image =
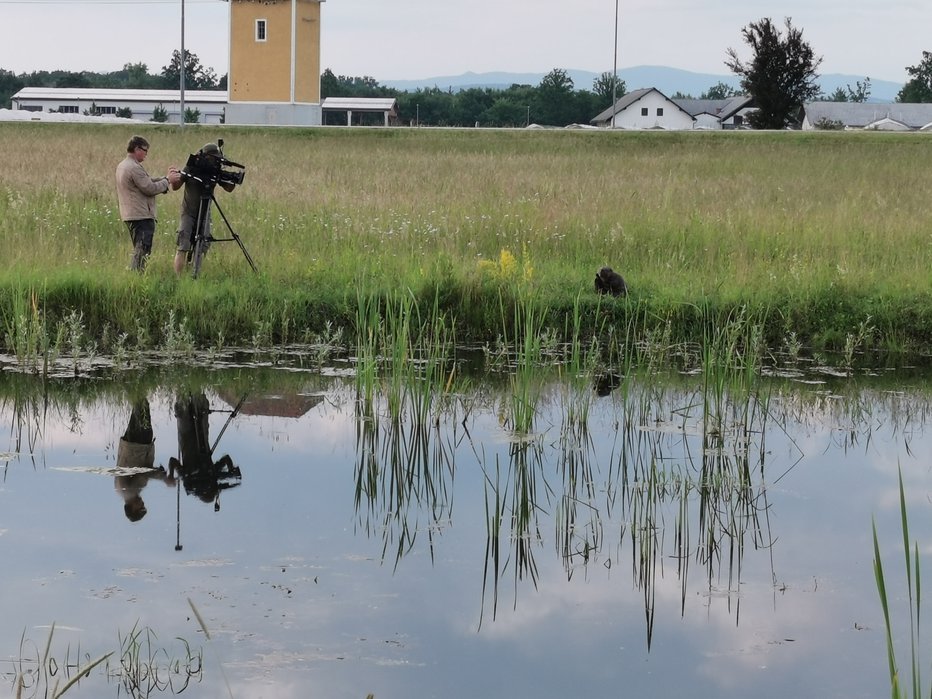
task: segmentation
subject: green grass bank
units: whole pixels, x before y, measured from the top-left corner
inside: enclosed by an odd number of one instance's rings
[[[759,322],[767,345],[777,348],[791,340],[814,349],[842,349],[855,333],[881,348],[921,352],[932,340],[932,232],[927,215],[932,187],[932,134],[727,132],[714,133],[222,127],[191,126],[1,123],[0,137],[0,309],[8,352],[26,317],[53,327],[77,311],[88,334],[103,338],[156,334],[180,319],[198,343],[246,344],[259,333],[273,342],[303,341],[331,326],[353,328],[361,302],[388,304],[401,295],[414,299],[424,321],[438,312],[454,327],[458,343],[489,342],[509,332],[519,307],[534,307],[559,336],[588,336],[614,331],[632,341],[661,332],[673,341],[701,341],[738,313]],[[234,243],[215,243],[199,279],[175,278],[171,270],[181,193],[159,196],[159,225],[149,268],[143,277],[127,271],[131,246],[117,209],[113,174],[130,136],[138,132],[152,142],[146,168],[161,175],[208,141],[224,138],[227,158],[246,165],[246,182],[233,193],[217,192],[218,202],[260,268],[254,275]],[[607,263],[625,276],[632,293],[624,300],[599,298],[591,284],[596,270]]]

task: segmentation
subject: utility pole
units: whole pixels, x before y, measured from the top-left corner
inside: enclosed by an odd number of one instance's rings
[[[614,39],[614,52],[613,75],[612,98],[612,115],[611,128],[615,129],[615,124],[617,93],[618,74],[617,70],[618,44],[618,12],[619,0],[615,0],[615,16]]]
[[[181,39],[180,62],[180,127],[183,128],[185,120],[185,0],[181,0]]]

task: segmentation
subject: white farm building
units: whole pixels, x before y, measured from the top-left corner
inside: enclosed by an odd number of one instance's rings
[[[115,116],[118,110],[129,109],[133,118],[142,121],[151,121],[156,109],[166,110],[168,123],[181,123],[180,90],[170,90],[75,88],[60,88],[26,87],[14,94],[11,101],[13,110],[21,110],[34,112],[53,112],[63,114],[93,114],[105,116]],[[210,91],[185,90],[185,110],[198,111],[200,124],[223,124],[228,98],[226,90]]]
[[[739,128],[745,125],[748,112],[753,109],[751,97],[741,96],[717,100],[671,99],[655,88],[643,88],[623,95],[611,106],[592,119],[590,123],[596,126],[620,129],[652,129],[677,130]]]

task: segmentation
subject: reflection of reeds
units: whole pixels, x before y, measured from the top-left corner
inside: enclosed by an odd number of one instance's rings
[[[156,692],[182,693],[192,681],[198,681],[202,678],[203,662],[203,650],[193,650],[191,646],[184,638],[175,639],[181,644],[182,653],[175,657],[166,647],[159,645],[155,631],[148,627],[141,628],[137,624],[126,636],[120,635],[120,661],[117,667],[108,667],[108,677],[116,679],[131,697],[147,697]]]
[[[702,570],[710,588],[724,576],[730,592],[736,590],[746,547],[768,547],[770,540],[767,524],[760,515],[767,510],[763,480],[765,452],[764,439],[769,418],[768,395],[754,380],[748,385],[744,365],[709,361],[697,387],[680,395],[675,404],[657,381],[639,381],[626,377],[616,405],[623,416],[615,422],[616,444],[613,450],[613,470],[607,474],[603,503],[595,500],[599,489],[591,483],[598,477],[592,465],[597,456],[586,435],[569,413],[564,412],[559,455],[564,480],[557,522],[558,548],[568,575],[597,561],[610,566],[611,558],[605,558],[602,517],[620,504],[622,511],[621,540],[630,536],[632,577],[644,596],[647,640],[651,644],[654,619],[655,585],[666,557],[674,560],[681,588],[681,611],[685,610],[687,583],[692,563]]]
[[[532,442],[515,443],[510,444],[508,470],[503,481],[498,463],[496,463],[494,483],[487,471],[485,481],[485,504],[487,531],[486,558],[483,575],[482,594],[482,610],[484,611],[486,594],[491,582],[493,620],[497,612],[500,580],[511,566],[514,573],[514,604],[517,605],[518,589],[521,580],[529,578],[536,589],[538,581],[538,570],[534,552],[541,542],[538,518],[540,508],[538,490],[543,465],[540,444]],[[502,541],[506,520],[509,526],[507,532],[512,547],[503,558]]]
[[[113,666],[110,661],[115,651],[108,652],[94,659],[79,648],[73,650],[69,644],[63,656],[53,653],[55,626],[53,622],[42,651],[23,634],[20,640],[18,658],[14,661],[16,698],[21,699],[25,690],[30,697],[44,697],[58,699],[83,680],[99,665],[105,664],[104,675],[108,682],[116,682],[130,697],[149,697],[156,693],[180,694],[187,689],[192,680],[201,681],[203,665],[203,652],[195,649],[184,639],[175,639],[182,645],[180,654],[174,654],[170,648],[157,644],[157,636],[151,628],[134,627],[127,636],[120,635],[119,642],[120,648],[119,663]]]
[[[357,432],[356,507],[361,512],[365,506],[364,527],[371,533],[375,518],[383,538],[383,558],[393,546],[396,564],[415,543],[418,532],[426,528],[429,541],[433,541],[434,533],[449,516],[448,509],[451,499],[448,489],[453,469],[453,449],[446,445],[439,428],[444,407],[439,399],[449,391],[455,380],[455,372],[449,359],[453,345],[452,331],[434,303],[430,322],[422,322],[417,304],[409,293],[401,293],[380,301],[370,296],[361,296],[357,326],[356,423]],[[428,510],[430,519],[423,527],[419,522],[420,507]]]
[[[386,558],[391,550],[396,565],[414,547],[419,532],[426,532],[432,556],[435,534],[450,520],[452,503],[452,482],[454,467],[454,450],[446,443],[436,425],[421,423],[408,425],[396,420],[380,419],[378,415],[357,413],[357,459],[355,493],[355,503],[365,531],[369,534],[377,533],[383,540],[382,556]],[[421,522],[422,512],[429,521]]]

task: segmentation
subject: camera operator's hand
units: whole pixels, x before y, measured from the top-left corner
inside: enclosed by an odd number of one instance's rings
[[[180,188],[184,181],[183,173],[175,167],[171,167],[168,172],[167,178],[172,189],[176,190]]]

